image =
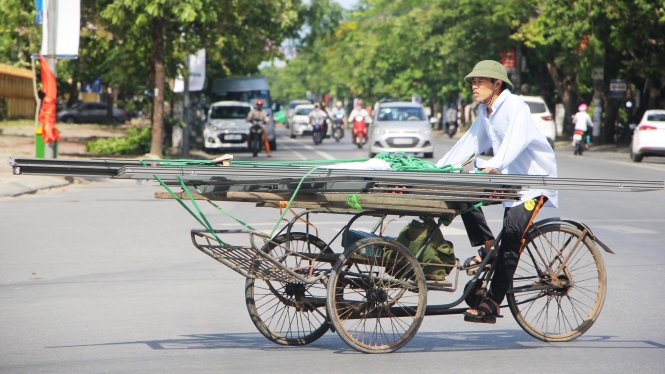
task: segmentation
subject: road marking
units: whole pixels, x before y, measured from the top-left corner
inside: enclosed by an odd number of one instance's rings
[[[316,154],[320,157],[324,159],[331,160],[337,159],[331,154],[327,152],[318,150],[316,147],[309,145],[303,144],[300,142],[295,141],[289,138],[279,136],[280,138],[284,138],[289,140],[281,140],[280,143],[286,143],[299,144],[308,151],[312,152]],[[307,157],[301,153],[295,150],[289,149],[289,152],[293,153],[297,157],[302,160],[311,160],[311,157]]]

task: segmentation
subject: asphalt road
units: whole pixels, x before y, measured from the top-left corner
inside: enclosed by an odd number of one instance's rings
[[[426,317],[416,337],[398,352],[384,355],[363,355],[348,347],[335,333],[329,333],[309,346],[283,347],[266,340],[251,323],[245,305],[243,278],[196,250],[189,239],[189,229],[198,225],[176,202],[153,199],[153,193],[160,190],[153,182],[107,181],[84,183],[24,196],[0,199],[0,323],[0,373],[213,373],[373,372],[389,373],[422,372],[604,373],[613,372],[662,373],[665,362],[665,326],[659,322],[665,306],[661,282],[665,281],[665,263],[662,253],[665,248],[665,191],[636,193],[569,191],[562,193],[560,209],[542,211],[541,216],[567,216],[584,222],[617,253],[603,255],[608,273],[608,292],[603,311],[594,326],[583,336],[569,343],[545,343],[534,339],[519,328],[506,309],[496,325],[468,324],[459,316]],[[647,159],[639,164],[632,163],[624,152],[589,152],[577,158],[565,146],[557,147],[560,177],[573,177],[664,180],[665,163],[658,159]],[[291,140],[283,135],[273,159],[353,158],[366,156],[366,150],[357,150],[346,137],[339,145],[328,140],[316,148],[309,138]],[[278,218],[277,210],[256,208],[250,204],[226,204],[227,211],[269,233]],[[456,255],[462,260],[473,253],[457,219],[443,234],[455,243]],[[329,236],[345,222],[343,216],[327,216],[318,224],[322,236]],[[501,207],[486,208],[490,226],[499,230]],[[453,142],[441,136],[435,158],[440,157]],[[213,221],[221,227],[235,227],[231,220],[220,217]],[[392,224],[399,231],[401,222]]]

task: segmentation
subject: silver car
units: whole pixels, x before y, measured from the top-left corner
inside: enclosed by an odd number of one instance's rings
[[[296,106],[303,104],[311,104],[311,101],[302,99],[300,100],[293,100],[288,103],[286,126],[288,128],[292,125],[293,121],[293,117],[295,113],[295,110]]]
[[[248,135],[251,124],[246,122],[246,118],[252,108],[249,103],[237,101],[221,101],[213,103],[210,107],[206,124],[203,131],[204,145],[204,150],[221,150],[222,148],[241,147],[246,148],[248,144]]]
[[[420,104],[409,102],[384,102],[377,105],[372,123],[369,129],[369,156],[373,157],[380,152],[404,152],[408,154],[422,154],[422,158],[433,158],[432,130],[425,114],[424,108]]]
[[[294,109],[294,113],[291,120],[290,129],[290,137],[293,138],[304,135],[306,133],[312,133],[312,127],[309,123],[309,115],[311,111],[315,108],[314,104],[299,104]]]

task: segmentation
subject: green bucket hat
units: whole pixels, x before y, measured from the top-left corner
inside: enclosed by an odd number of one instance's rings
[[[515,89],[512,83],[509,79],[505,67],[500,63],[493,60],[484,60],[477,63],[474,67],[471,73],[470,73],[465,77],[465,81],[470,83],[472,78],[477,77],[481,77],[492,78],[500,80],[506,83],[510,90]]]

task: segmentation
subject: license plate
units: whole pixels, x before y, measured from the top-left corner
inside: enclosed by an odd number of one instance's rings
[[[393,141],[394,144],[401,145],[412,144],[412,140],[409,138],[395,138]]]
[[[228,141],[235,140],[241,140],[242,138],[242,136],[237,134],[229,134],[224,136],[224,139]]]

